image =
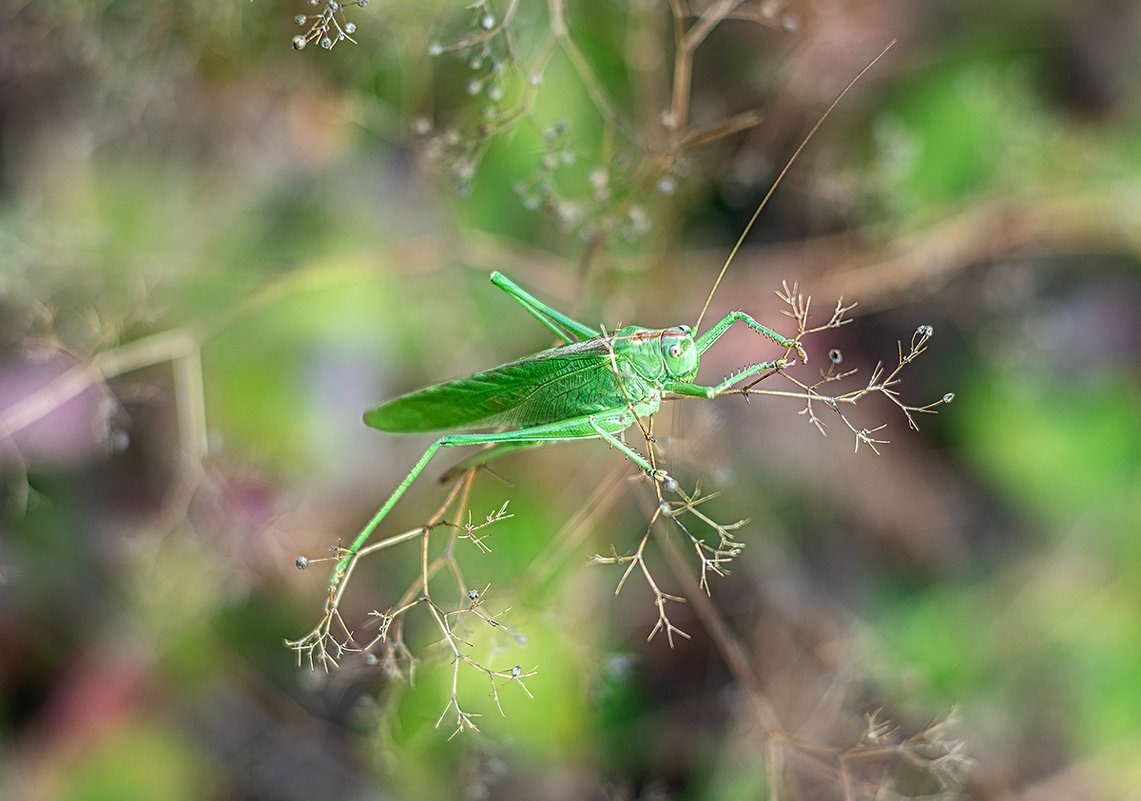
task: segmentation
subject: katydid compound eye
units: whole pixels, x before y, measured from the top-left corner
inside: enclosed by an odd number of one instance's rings
[[[680,357],[681,353],[681,347],[679,343],[674,343],[669,346],[668,351],[669,356],[676,359]]]

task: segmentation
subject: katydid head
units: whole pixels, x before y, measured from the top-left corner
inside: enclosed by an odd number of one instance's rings
[[[662,330],[660,340],[661,355],[665,372],[670,378],[687,381],[691,380],[696,375],[699,361],[699,353],[694,341],[692,329],[688,326],[683,325],[673,328]]]
[[[691,381],[697,372],[700,353],[694,339],[692,330],[687,325],[664,329],[649,329],[636,326],[629,326],[615,332],[612,346],[617,357],[646,381],[655,382],[666,378],[683,381]]]

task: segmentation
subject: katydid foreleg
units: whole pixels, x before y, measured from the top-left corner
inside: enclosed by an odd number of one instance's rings
[[[741,311],[735,311],[728,314],[706,332],[695,339],[695,344],[699,353],[703,353],[707,350],[736,322],[743,322],[752,329],[785,348],[795,349],[802,361],[807,361],[806,354],[798,339],[785,337],[758,322],[749,315]]]

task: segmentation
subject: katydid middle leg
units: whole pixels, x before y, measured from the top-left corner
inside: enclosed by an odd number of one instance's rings
[[[711,399],[717,397],[736,384],[764,370],[778,370],[788,365],[784,359],[750,365],[730,376],[716,386],[706,386],[680,381],[663,381],[663,389],[678,395]]]

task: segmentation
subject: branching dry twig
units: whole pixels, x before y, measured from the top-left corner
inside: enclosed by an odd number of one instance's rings
[[[346,9],[352,7],[366,7],[370,0],[306,0],[311,7],[321,7],[315,14],[299,14],[294,17],[294,23],[300,27],[307,27],[306,31],[293,37],[292,45],[295,50],[302,50],[316,40],[324,50],[331,50],[338,44],[345,41],[357,43],[352,36],[356,31],[356,23],[348,20],[346,14]]]
[[[534,675],[534,670],[524,674],[519,669],[495,670],[477,661],[466,650],[472,646],[457,630],[453,621],[472,615],[488,627],[508,630],[499,619],[508,609],[490,615],[483,607],[490,585],[482,589],[468,588],[454,549],[459,541],[468,540],[482,553],[491,552],[484,529],[513,516],[507,510],[507,502],[476,525],[472,523],[467,499],[477,469],[468,469],[461,474],[441,505],[425,524],[362,548],[356,553],[331,593],[321,620],[307,635],[285,643],[298,654],[298,664],[307,663],[310,670],[336,668],[346,654],[361,654],[368,664],[378,664],[386,675],[412,681],[418,660],[405,643],[404,626],[408,613],[424,606],[440,633],[439,642],[450,650],[453,667],[453,686],[451,698],[437,722],[438,727],[452,710],[455,714],[456,728],[451,737],[465,730],[479,730],[474,719],[480,715],[462,709],[459,699],[459,670],[464,664],[491,677],[495,704],[502,710],[495,678],[504,678],[519,685],[529,697],[530,693],[521,679]],[[402,543],[418,539],[421,544],[421,573],[393,606],[383,612],[374,609],[369,615],[377,620],[375,633],[366,640],[344,622],[341,610],[344,595],[354,570],[364,557],[388,550]],[[432,581],[442,572],[448,574],[466,602],[450,610],[439,605],[432,597]],[[438,530],[447,533],[442,549],[434,558],[431,554],[430,540]],[[466,524],[449,523],[445,516],[452,510],[469,518]],[[298,567],[306,567],[314,561],[299,556]],[[331,559],[340,559],[340,548]]]
[[[753,388],[766,376],[730,393],[800,398],[806,402],[801,412],[823,435],[827,435],[827,426],[818,414],[818,405],[823,405],[836,414],[855,439],[855,451],[864,443],[879,455],[878,445],[888,444],[888,440],[876,438],[875,434],[885,428],[886,423],[870,428],[857,426],[845,413],[843,406],[853,407],[870,394],[878,394],[888,399],[902,411],[911,429],[919,430],[914,414],[934,414],[938,406],[952,402],[954,393],[947,393],[937,401],[921,406],[915,406],[904,403],[896,387],[900,382],[901,371],[925,351],[934,331],[930,325],[920,325],[913,335],[908,352],[903,353],[902,342],[898,343],[898,363],[890,372],[885,374],[882,362],[877,363],[865,385],[858,389],[836,394],[825,394],[819,389],[844,380],[856,374],[857,370],[837,372],[836,368],[842,361],[842,355],[835,351],[830,354],[830,364],[813,383],[806,383],[782,370],[776,371],[798,387],[798,392]],[[798,329],[797,342],[806,336],[848,324],[851,320],[845,316],[856,304],[845,305],[842,299],[838,300],[828,322],[811,328],[808,323],[812,298],[801,295],[796,283],[790,289],[786,283],[778,296],[790,307],[784,313],[796,320]]]

